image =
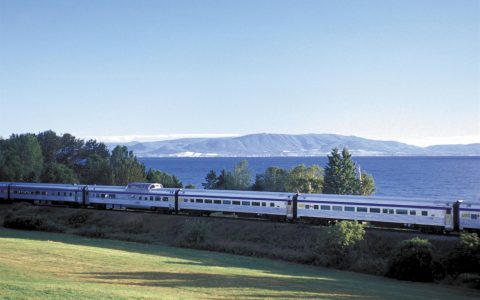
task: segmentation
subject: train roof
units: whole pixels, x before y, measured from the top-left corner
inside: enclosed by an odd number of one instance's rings
[[[269,192],[251,191],[229,190],[222,190],[200,189],[185,189],[180,191],[180,195],[191,196],[205,197],[209,195],[216,196],[230,196],[245,197],[249,198],[253,197],[262,198],[272,198],[291,199],[296,193],[280,192]]]
[[[39,188],[44,189],[49,188],[51,188],[56,189],[54,188],[61,189],[81,189],[85,187],[85,185],[69,184],[64,184],[44,183],[23,183],[14,182],[10,184],[13,187],[18,187]]]
[[[356,202],[379,203],[390,203],[394,204],[397,203],[401,204],[410,203],[427,203],[439,206],[451,205],[459,199],[435,199],[419,197],[411,198],[400,197],[382,196],[373,196],[351,195],[344,195],[322,194],[301,194],[298,199],[301,201],[303,200],[310,201],[322,201],[341,202],[346,201],[354,203]]]

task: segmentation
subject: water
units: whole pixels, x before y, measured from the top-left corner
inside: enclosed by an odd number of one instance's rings
[[[376,188],[376,195],[411,197],[421,196],[430,198],[480,200],[480,157],[354,157],[355,161],[360,165],[362,170],[370,174],[374,177]],[[198,188],[202,188],[202,184],[207,173],[212,169],[218,172],[223,168],[232,170],[236,163],[244,159],[248,161],[253,173],[262,173],[268,166],[275,166],[283,168],[291,168],[302,163],[306,165],[316,164],[324,167],[327,163],[327,157],[266,157],[244,158],[139,158],[149,168],[155,168],[171,174],[175,174],[184,184],[193,184]]]

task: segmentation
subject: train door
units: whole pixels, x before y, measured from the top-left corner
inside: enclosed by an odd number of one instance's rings
[[[288,200],[287,203],[287,218],[288,220],[292,220],[293,218],[293,202],[292,200]]]
[[[451,231],[453,228],[453,221],[452,212],[452,208],[447,208],[445,212],[445,228],[447,231]]]

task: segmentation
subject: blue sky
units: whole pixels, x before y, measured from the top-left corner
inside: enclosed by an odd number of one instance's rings
[[[83,137],[149,139],[208,134],[212,136],[263,132],[282,133],[334,133],[380,139],[394,139],[419,144],[480,142],[480,1],[441,1],[408,0],[396,1],[219,1],[46,1],[0,0],[0,136],[7,137],[12,133],[35,132],[52,129],[60,133],[68,132]]]

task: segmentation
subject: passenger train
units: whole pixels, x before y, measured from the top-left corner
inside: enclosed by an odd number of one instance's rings
[[[436,200],[417,198],[312,194],[218,190],[164,188],[158,183],[131,183],[126,186],[74,185],[62,184],[16,183],[0,182],[0,202],[8,203],[26,201],[36,204],[51,205],[70,205],[108,209],[146,209],[178,214],[190,214],[203,215],[213,213],[233,214],[282,220],[319,223],[327,223],[342,220],[354,220],[395,227],[409,227],[432,230],[451,231],[480,231],[480,202],[456,200]]]

